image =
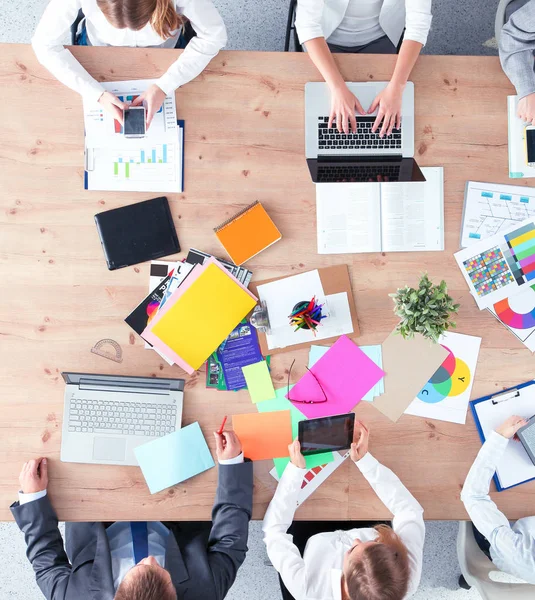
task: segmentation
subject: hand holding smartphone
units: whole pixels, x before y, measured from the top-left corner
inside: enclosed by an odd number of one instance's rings
[[[124,127],[123,129],[125,138],[140,138],[146,136],[146,110],[144,106],[130,106],[124,109],[123,116]]]

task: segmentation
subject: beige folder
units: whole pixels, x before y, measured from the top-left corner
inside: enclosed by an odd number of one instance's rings
[[[374,400],[373,405],[388,418],[395,422],[399,419],[409,405],[448,356],[447,350],[442,346],[418,334],[413,339],[405,339],[394,331],[388,337],[382,344],[383,369],[385,373],[384,382],[385,393]]]

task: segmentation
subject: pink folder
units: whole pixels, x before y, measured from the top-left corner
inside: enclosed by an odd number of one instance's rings
[[[335,343],[324,356],[317,361],[311,369],[312,373],[307,372],[291,390],[289,395],[292,399],[314,401],[322,400],[324,395],[316,379],[320,382],[327,397],[327,402],[317,403],[293,403],[308,418],[314,418],[346,413],[350,412],[384,375],[383,371],[353,342],[343,334]]]
[[[175,291],[151,321],[142,334],[142,338],[146,340],[189,374],[192,374],[195,370],[175,352],[164,343],[154,334],[152,333],[152,329],[159,321],[191,286],[208,267],[210,264],[214,264],[220,269],[255,300],[257,299],[246,287],[233,276],[214,258],[210,258],[201,265],[197,264],[192,270],[183,282]]]

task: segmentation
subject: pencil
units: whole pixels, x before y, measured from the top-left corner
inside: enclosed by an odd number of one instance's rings
[[[227,420],[227,416],[225,416],[219,430],[217,432],[218,435],[220,435],[223,433],[225,425]]]

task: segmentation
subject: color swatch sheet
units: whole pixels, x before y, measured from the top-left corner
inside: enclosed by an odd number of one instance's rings
[[[454,255],[479,309],[488,308],[497,302],[517,293],[526,285],[530,285],[535,282],[535,224],[533,220],[527,220],[515,226],[507,232],[498,234],[458,252]]]
[[[510,297],[500,301],[488,308],[488,311],[500,322],[520,341],[532,352],[535,352],[535,284]]]
[[[399,334],[393,331],[382,344],[383,366],[385,373],[385,393],[374,400],[373,405],[388,418],[395,422],[399,419],[429,379],[437,371],[448,355],[448,351],[439,344],[433,342],[418,334],[411,339],[405,339]]]
[[[432,376],[404,413],[411,415],[457,423],[465,424],[467,411],[469,404],[481,342],[481,338],[447,331],[439,340],[440,345],[448,352],[448,356],[439,368]]]
[[[291,415],[292,433],[292,439],[298,438],[298,423],[306,419],[305,415],[293,404],[284,397],[289,388],[285,387],[277,390],[275,399],[257,403],[257,408],[259,412],[268,412],[290,410]],[[305,456],[306,467],[310,469],[317,466],[329,463],[333,460],[333,452],[325,452],[320,454]],[[289,458],[275,458],[274,463],[278,476],[280,477],[290,460]]]
[[[240,439],[245,457],[253,461],[274,458],[289,457],[288,447],[292,441],[292,427],[290,409],[281,411],[232,415],[233,430]]]
[[[380,345],[371,345],[369,346],[360,346],[360,348],[376,365],[382,368],[382,349]],[[308,365],[309,369],[328,351],[330,347],[314,345],[310,347]],[[369,402],[372,402],[374,398],[384,393],[384,378],[381,378],[375,385],[362,399]]]
[[[275,396],[275,392],[269,371],[266,361],[262,361],[242,367],[243,374],[245,378],[252,403],[257,403],[263,401],[273,399]]]
[[[213,258],[201,265],[197,265],[153,319],[142,335],[145,339],[163,352],[190,374],[197,370],[228,336],[240,321],[252,310],[256,303],[256,298],[223,267]]]
[[[151,494],[158,492],[190,478],[213,467],[214,462],[198,422],[195,422],[172,433],[149,442],[134,449],[136,457]]]
[[[223,225],[215,229],[216,235],[234,263],[240,265],[281,239],[281,234],[260,202],[256,202]]]
[[[506,231],[517,224],[530,218],[535,219],[535,189],[523,186],[515,186],[468,181],[466,185],[464,203],[461,239],[461,247],[467,247],[501,232]]]
[[[155,115],[145,136],[141,138],[126,138],[122,126],[97,102],[84,99],[85,155],[85,188],[91,190],[103,190],[159,192],[177,192],[183,190],[183,161],[184,133],[183,122],[177,123],[175,95],[171,94],[165,98],[161,108]],[[158,80],[129,80],[131,81],[102,82],[103,87],[128,105]]]
[[[314,365],[311,370],[307,371],[291,391],[291,398],[315,403],[301,403],[299,409],[308,418],[312,418],[342,414],[350,412],[375,385],[384,376],[384,372],[353,342],[345,336],[341,336],[333,345]],[[327,402],[317,402],[324,398],[321,386],[327,397]]]

